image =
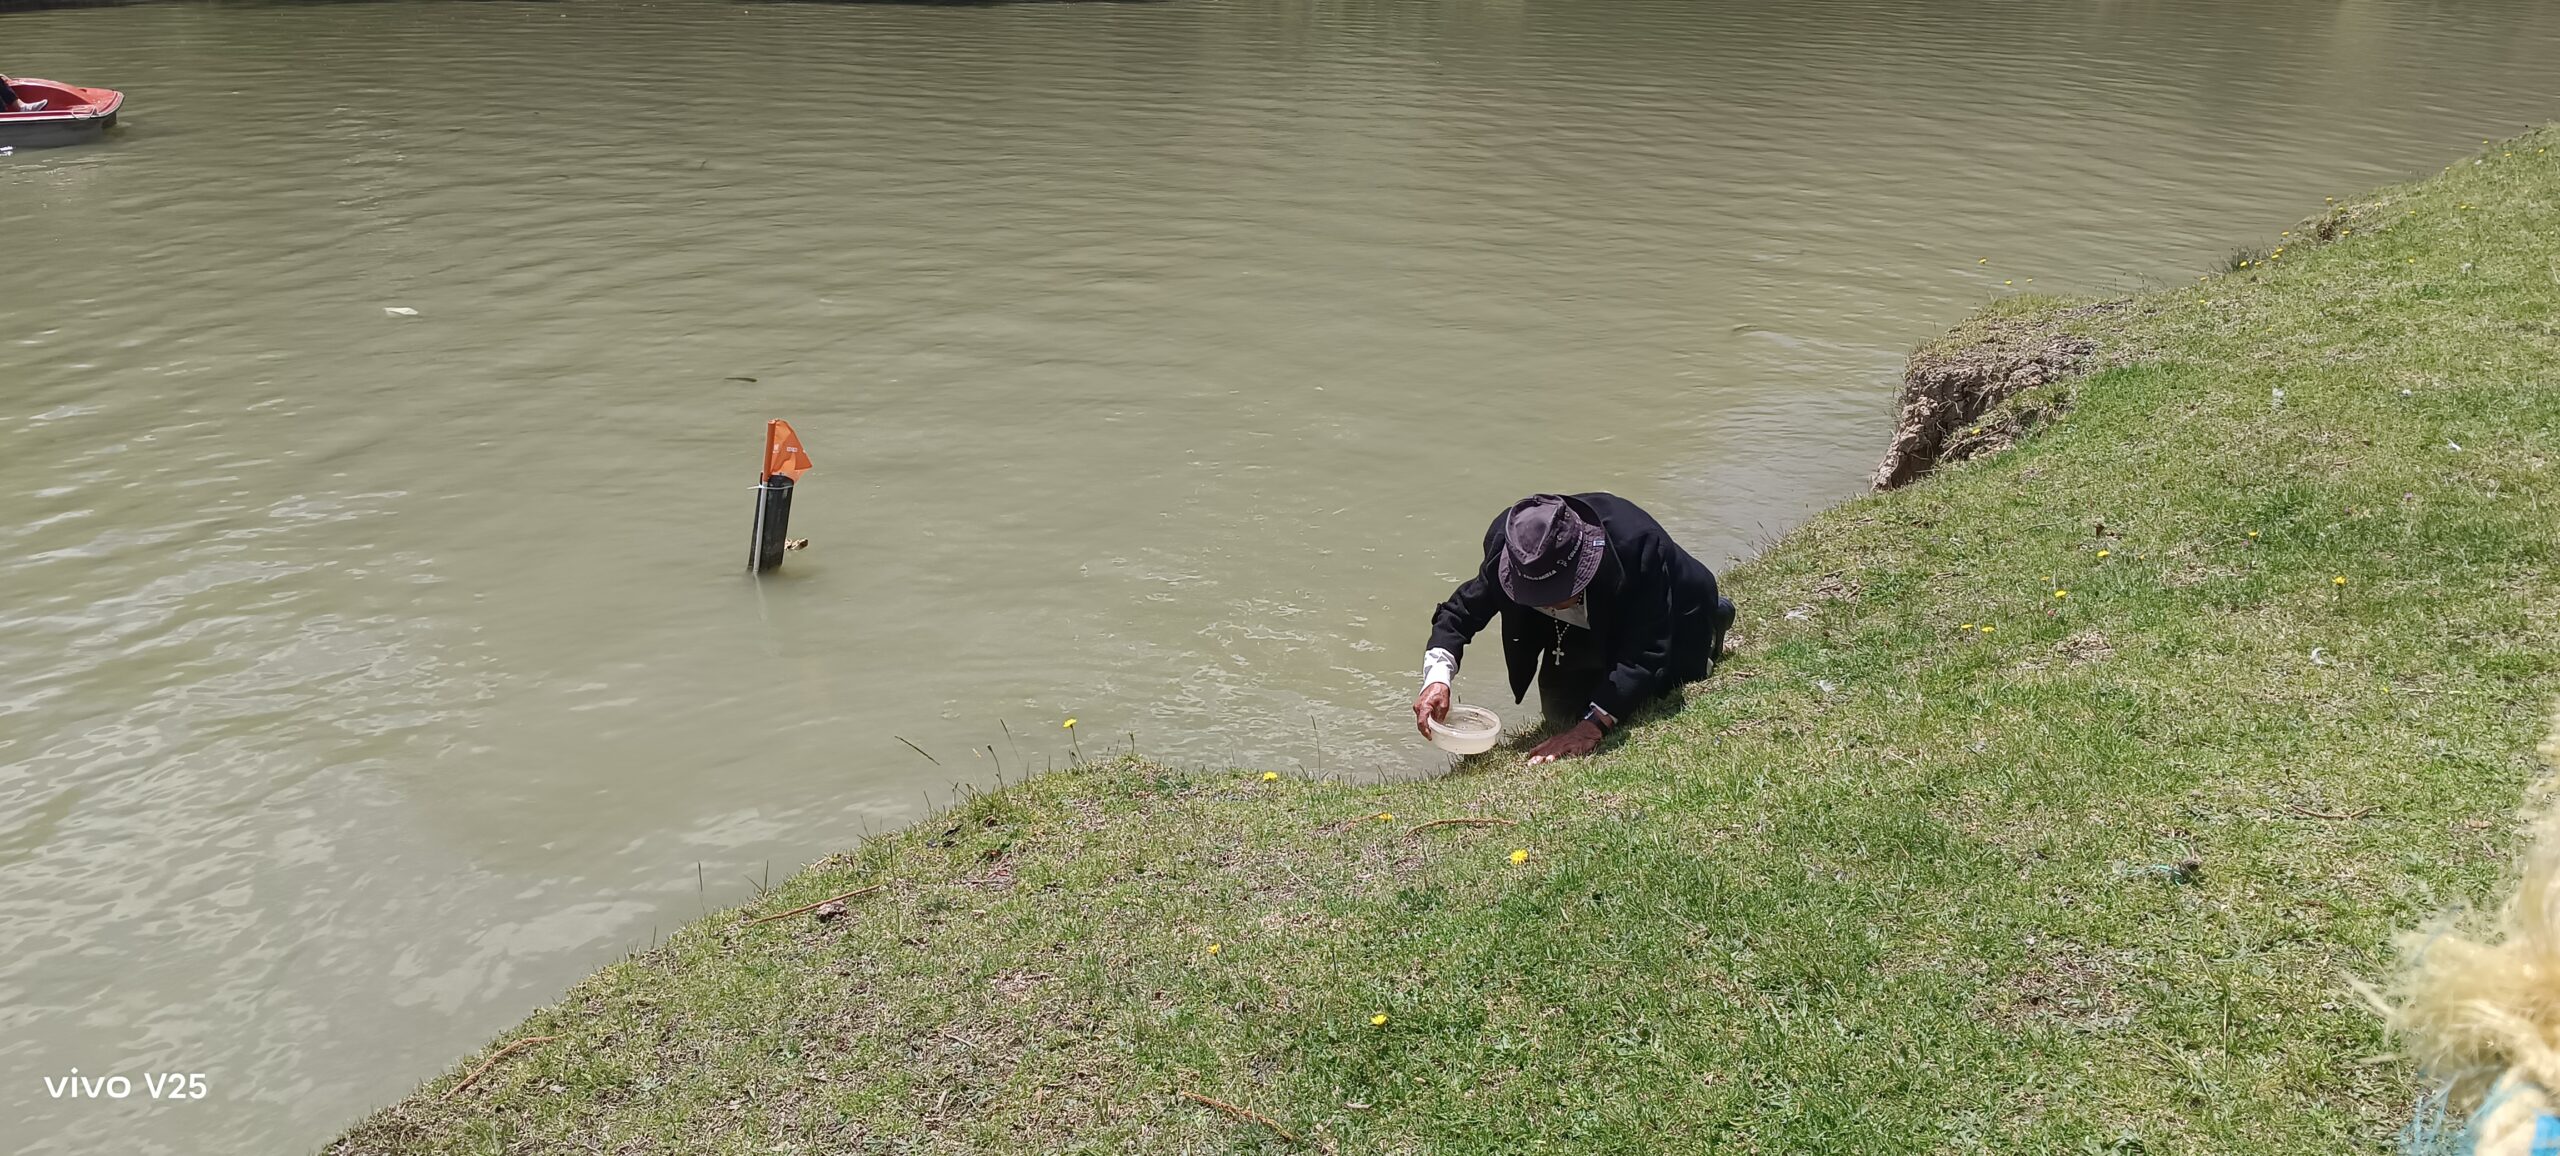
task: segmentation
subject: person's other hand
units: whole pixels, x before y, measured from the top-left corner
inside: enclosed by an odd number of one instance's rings
[[[1576,724],[1573,728],[1549,738],[1533,749],[1527,761],[1529,765],[1538,765],[1568,758],[1586,755],[1597,749],[1603,737],[1603,732],[1597,723],[1586,720]]]
[[[1436,682],[1425,686],[1413,705],[1418,731],[1427,739],[1431,737],[1429,722],[1435,720],[1443,720],[1447,717],[1451,703],[1450,687],[1446,684]]]

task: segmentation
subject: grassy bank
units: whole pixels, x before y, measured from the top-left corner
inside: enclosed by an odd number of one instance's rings
[[[607,968],[501,1040],[545,1035],[447,1098],[484,1051],[349,1133],[335,1153],[1096,1151],[1585,1152],[2330,1152],[2380,1150],[2417,1090],[2345,983],[2384,970],[2389,933],[2496,880],[2514,846],[2513,814],[2559,680],[2560,132],[2497,146],[2435,179],[2337,208],[2269,259],[2071,321],[2113,369],[2039,392],[2040,429],[2013,448],[1828,513],[1731,577],[1745,615],[1741,653],[1672,715],[1632,727],[1599,758],[1532,769],[1500,751],[1437,781],[1368,787],[1113,764],[1037,779],[812,868],[753,909],[711,917],[646,956]],[[874,883],[837,918],[755,919]],[[2013,300],[1993,313],[2027,323],[2064,303]],[[1518,825],[1415,827],[1455,817],[1501,817]]]

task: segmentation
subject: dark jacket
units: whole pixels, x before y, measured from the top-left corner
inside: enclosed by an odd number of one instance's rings
[[[1624,498],[1597,492],[1567,496],[1583,518],[1604,528],[1608,551],[1585,594],[1592,636],[1609,671],[1592,702],[1611,715],[1622,719],[1639,706],[1706,674],[1717,616],[1718,590],[1713,572],[1682,549],[1648,513]],[[1543,660],[1554,662],[1554,619],[1535,608],[1512,601],[1495,576],[1509,515],[1507,510],[1488,527],[1480,569],[1435,610],[1430,646],[1463,657],[1465,644],[1498,614],[1502,619],[1506,659],[1515,701],[1523,699]]]

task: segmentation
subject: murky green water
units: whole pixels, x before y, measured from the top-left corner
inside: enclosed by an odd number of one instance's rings
[[[1429,606],[1469,567],[1485,519],[1528,490],[1610,488],[1637,498],[1719,565],[1859,487],[1881,444],[1902,352],[2005,288],[2094,292],[2180,279],[2339,195],[2445,164],[2485,137],[2549,116],[2560,9],[2517,2],[1751,4],[1648,0],[856,6],[661,2],[128,8],[0,16],[0,70],[128,89],[128,127],[108,146],[0,159],[0,1119],[35,1153],[293,1151],[403,1091],[602,961],[947,794],[1069,757],[1068,715],[1086,752],[1128,745],[1182,762],[1388,774],[1437,766],[1404,722]],[[817,459],[794,524],[815,546],[761,585],[739,574],[761,421],[794,419]],[[54,1100],[41,1082],[73,1069],[135,1080],[127,1102]],[[145,1072],[204,1072],[203,1102],[146,1103]],[[1461,695],[1497,697],[1481,663]]]

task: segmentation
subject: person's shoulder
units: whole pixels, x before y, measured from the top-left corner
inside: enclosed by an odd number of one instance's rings
[[[1595,491],[1571,496],[1573,500],[1584,505],[1607,521],[1629,520],[1654,525],[1657,521],[1645,510],[1632,500],[1604,491]]]

